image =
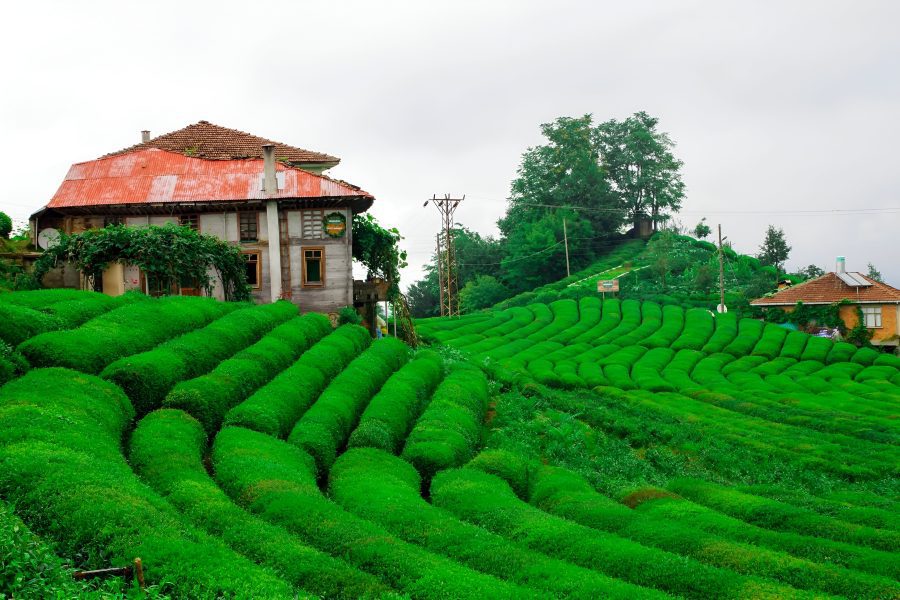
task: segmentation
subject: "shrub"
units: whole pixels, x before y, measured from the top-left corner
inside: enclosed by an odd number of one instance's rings
[[[824,363],[834,344],[832,340],[825,338],[813,337],[811,336],[806,345],[805,349],[801,355],[800,360],[811,360]]]
[[[402,593],[418,598],[486,597],[511,599],[537,597],[536,593],[474,571],[397,538],[378,525],[350,514],[323,496],[317,485],[315,460],[295,446],[268,436],[240,428],[228,427],[217,434],[212,455],[216,480],[229,496],[239,501],[263,518],[286,529],[310,544],[330,554],[342,556],[350,564],[363,568]]]
[[[421,350],[412,360],[391,376],[378,393],[373,397],[360,418],[358,425],[351,435],[348,442],[348,447],[370,447],[377,448],[393,453],[399,452],[410,429],[429,400],[436,386],[443,375],[443,362],[439,355],[427,350]]]
[[[385,338],[374,343],[364,352],[350,363],[328,386],[315,403],[301,417],[289,435],[288,441],[305,450],[314,457],[320,475],[325,475],[333,463],[341,446],[346,442],[367,403],[397,369],[409,359],[409,348],[396,338]]]
[[[282,577],[309,592],[326,597],[353,598],[386,594],[391,590],[369,575],[361,572],[341,561],[304,544],[286,531],[249,514],[232,502],[207,473],[203,463],[203,454],[206,448],[206,434],[199,422],[182,411],[162,409],[148,415],[138,423],[131,438],[130,461],[138,474],[197,526],[224,541],[243,555],[257,562],[271,567]]]
[[[8,239],[12,231],[13,225],[12,220],[5,212],[0,212],[0,238]]]
[[[338,315],[338,324],[343,325],[347,324],[358,325],[362,324],[362,318],[353,306],[345,306],[340,309]]]
[[[209,434],[214,433],[220,426],[227,412],[276,375],[289,366],[323,334],[321,315],[310,314],[294,318],[274,328],[257,342],[222,362],[210,373],[177,383],[164,399],[163,406],[184,410],[199,420]]]
[[[732,342],[737,335],[738,329],[737,316],[733,313],[718,313],[715,317],[715,329],[709,340],[701,349],[701,351],[708,354],[722,351],[726,346]]]
[[[345,325],[327,335],[300,356],[296,362],[227,413],[224,422],[228,425],[237,425],[274,436],[286,438],[296,422],[313,403],[333,378],[346,367],[353,358],[370,344],[371,338],[366,330],[359,326]]]
[[[403,458],[412,463],[427,481],[440,470],[460,465],[471,458],[480,440],[481,430],[488,404],[488,390],[487,379],[480,370],[465,363],[456,363],[450,367],[448,374],[436,390],[431,402],[416,423],[407,440],[402,453]]]
[[[676,351],[683,349],[700,350],[714,332],[714,319],[712,315],[708,310],[699,308],[692,308],[685,313],[684,324],[684,328],[680,336],[672,342],[671,348]]]
[[[209,298],[187,297],[169,297],[131,303],[106,313],[89,321],[77,329],[42,333],[21,344],[19,349],[29,360],[33,366],[62,366],[93,374],[99,373],[109,364],[119,358],[147,350],[168,339],[200,327],[236,308],[235,304],[223,303]]]
[[[122,358],[107,366],[100,376],[117,384],[124,390],[131,400],[139,417],[159,407],[167,394],[180,381],[195,377],[210,371],[221,361],[258,340],[275,326],[286,321],[297,314],[296,306],[282,301],[271,304],[248,307],[234,311],[201,328],[168,341],[147,352]],[[319,316],[318,321],[325,320],[327,325],[327,317]]]
[[[329,478],[330,494],[338,504],[359,517],[378,523],[402,539],[453,559],[472,568],[528,587],[545,590],[554,595],[585,598],[614,597],[630,598],[646,595],[647,591],[526,549],[455,518],[445,512],[432,506],[419,495],[420,479],[415,469],[402,460],[375,448],[350,449],[337,460]]]
[[[616,535],[601,532],[546,513],[519,500],[505,481],[493,475],[466,468],[445,471],[435,477],[431,487],[432,504],[447,510],[462,519],[491,531],[524,546],[634,584],[657,589],[681,596],[697,598],[740,598],[764,594],[783,595],[791,589],[760,579],[747,577],[705,565],[678,555],[644,546]]]
[[[61,329],[64,325],[59,319],[51,315],[23,306],[12,304],[0,303],[0,340],[12,346],[17,346],[24,341],[41,333]]]
[[[120,452],[121,437],[134,413],[126,396],[115,386],[96,377],[64,369],[36,369],[0,390],[0,494],[14,504],[18,513],[38,533],[57,541],[60,554],[81,557],[84,569],[129,563],[138,555],[144,560],[146,577],[151,584],[161,584],[161,591],[180,597],[204,598],[229,597],[290,597],[291,586],[187,524],[181,515],[137,479]]]
[[[735,357],[739,357],[750,353],[760,338],[765,324],[761,321],[746,318],[740,320],[738,326],[738,335],[721,351]]]

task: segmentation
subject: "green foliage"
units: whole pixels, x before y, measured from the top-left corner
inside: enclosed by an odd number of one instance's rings
[[[883,276],[871,262],[867,264],[867,275],[869,278],[879,282],[883,282]]]
[[[362,318],[353,306],[345,306],[340,309],[338,315],[338,324],[341,325],[349,324],[354,325],[360,325],[362,322]]]
[[[459,296],[460,307],[463,313],[473,312],[493,305],[509,296],[509,290],[499,281],[494,277],[487,275],[478,275],[467,283],[460,291]]]
[[[0,210],[0,238],[9,239],[10,234],[12,231],[13,226],[12,219],[5,213]]]
[[[147,350],[166,340],[203,326],[236,308],[234,304],[222,303],[210,298],[188,297],[171,297],[158,299],[147,299],[130,303],[96,317],[76,329],[42,333],[22,343],[18,348],[34,366],[62,366],[93,374],[99,373],[109,364],[122,357]]]
[[[824,270],[823,270],[815,264],[811,264],[806,267],[797,271],[796,275],[802,278],[807,280],[814,279],[820,277],[825,274]]]
[[[295,446],[252,431],[230,427],[222,430],[216,438],[212,456],[216,480],[229,496],[244,504],[248,509],[326,552],[341,556],[351,564],[365,569],[386,584],[411,597],[427,599],[481,597],[517,599],[539,597],[536,592],[504,582],[473,570],[395,537],[379,525],[350,514],[323,496],[317,485],[315,460]]]
[[[196,526],[223,540],[238,552],[257,562],[271,567],[279,576],[311,593],[334,598],[355,598],[389,593],[389,589],[371,576],[355,569],[343,562],[302,543],[286,531],[249,514],[234,504],[209,476],[203,464],[203,454],[206,447],[206,434],[199,422],[182,411],[163,409],[152,413],[140,421],[131,438],[130,462],[141,477],[178,509]]]
[[[373,215],[367,212],[353,215],[352,225],[352,251],[353,257],[367,268],[369,276],[373,278],[380,278],[391,283],[389,293],[392,299],[399,291],[400,269],[406,267],[407,252],[399,249],[399,243],[402,238],[396,228],[386,229],[381,227]]]
[[[784,232],[782,228],[776,229],[774,225],[769,225],[766,232],[763,242],[759,250],[758,258],[763,265],[769,265],[773,266],[780,271],[783,270],[785,262],[789,256],[791,248],[786,242]]]
[[[127,397],[117,387],[98,378],[65,369],[37,369],[0,389],[0,494],[15,506],[17,512],[33,531],[57,542],[57,553],[71,557],[77,566],[89,569],[128,564],[138,555],[145,562],[147,582],[176,597],[213,598],[224,596],[257,597],[289,597],[292,592],[290,585],[187,524],[181,515],[137,479],[121,453],[120,444],[125,428],[134,415]]]
[[[396,338],[386,338],[376,341],[332,381],[314,404],[300,419],[291,432],[288,441],[298,446],[314,457],[319,474],[324,476],[335,460],[339,449],[345,444],[367,403],[397,369],[409,360],[409,348]]]
[[[236,425],[271,435],[285,438],[303,413],[309,408],[331,380],[344,370],[353,358],[370,345],[372,339],[366,330],[359,326],[345,325],[327,335],[300,356],[296,362],[227,413],[224,421],[226,425]],[[323,330],[326,325],[330,330],[330,323],[323,323]]]
[[[695,237],[699,239],[703,239],[707,237],[711,234],[711,229],[706,223],[706,219],[704,216],[699,223],[695,227],[692,231]]]
[[[77,234],[61,236],[58,244],[48,251],[35,263],[34,276],[38,281],[60,261],[71,263],[90,280],[96,280],[109,265],[116,262],[138,266],[149,277],[158,281],[163,290],[184,281],[194,281],[210,295],[215,283],[209,273],[210,267],[214,270],[222,284],[226,300],[242,301],[249,299],[249,287],[246,281],[246,265],[238,247],[212,236],[201,234],[191,228],[168,224],[164,226],[130,227],[120,225],[88,230]]]
[[[857,305],[857,320],[855,326],[848,331],[846,335],[846,340],[851,343],[861,347],[866,347],[870,346],[870,341],[872,334],[872,332],[866,328],[864,316],[860,307]]]
[[[177,383],[163,400],[163,407],[182,409],[202,423],[208,434],[212,435],[220,427],[227,412],[292,364],[305,351],[324,334],[320,314],[294,318],[277,326],[255,343],[220,363],[209,373]],[[293,310],[293,305],[286,303]]]
[[[610,120],[597,127],[600,154],[619,205],[624,208],[629,220],[637,227],[639,220],[648,218],[652,221],[654,230],[669,217],[668,211],[677,212],[680,208],[685,189],[680,172],[683,163],[672,155],[675,144],[666,133],[657,131],[658,119],[642,111],[622,121]]]
[[[450,366],[449,372],[437,389],[431,402],[413,427],[402,453],[403,458],[413,464],[426,481],[443,469],[461,465],[472,457],[480,440],[481,426],[487,409],[488,397],[487,379],[480,370],[465,363],[457,363]]]
[[[100,376],[119,385],[129,397],[139,417],[161,406],[163,400],[172,388],[180,381],[193,378],[210,371],[220,362],[244,348],[256,342],[274,327],[297,315],[296,307],[288,302],[277,302],[272,304],[242,308],[225,315],[206,326],[170,340],[146,352],[121,358],[106,367]]]

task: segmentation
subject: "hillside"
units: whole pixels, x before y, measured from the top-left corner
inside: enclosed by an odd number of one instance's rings
[[[299,315],[289,302],[253,306],[196,298],[106,297],[89,293],[52,290],[0,295],[6,383],[0,389],[0,517],[28,531],[0,545],[14,559],[0,566],[0,593],[20,597],[69,594],[66,569],[122,566],[141,556],[152,597],[664,598],[900,597],[900,504],[897,408],[900,397],[900,359],[755,321],[681,306],[589,296],[420,322],[419,329],[433,347],[413,351],[395,339],[371,340],[364,329],[350,324],[333,329],[324,315]],[[27,558],[34,548],[46,556],[47,576],[38,580]],[[78,584],[85,594],[98,584]]]

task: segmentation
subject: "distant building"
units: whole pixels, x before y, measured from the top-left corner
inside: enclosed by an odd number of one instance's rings
[[[871,344],[896,348],[900,342],[900,290],[872,279],[858,272],[845,272],[843,257],[838,260],[836,271],[799,284],[781,289],[773,295],[753,300],[750,305],[767,309],[776,308],[789,312],[793,311],[799,301],[806,305],[828,305],[844,301],[849,303],[840,307],[839,314],[848,330],[858,324],[858,307],[862,312],[865,326],[872,333]]]
[[[184,128],[152,139],[145,130],[142,143],[91,161],[73,164],[51,202],[30,217],[35,236],[48,227],[69,234],[117,223],[138,226],[178,223],[238,245],[246,261],[247,275],[255,300],[269,302],[283,297],[299,305],[302,311],[332,312],[354,302],[352,271],[352,216],[371,208],[373,196],[357,187],[322,174],[339,163],[339,158],[279,143],[202,121]],[[132,265],[111,265],[94,288],[114,296],[136,288],[152,295],[173,293],[196,295],[202,293],[193,282],[182,282],[174,289],[162,289]],[[84,285],[83,279],[70,268],[50,285],[73,287]],[[218,284],[214,294],[222,298],[222,287]]]

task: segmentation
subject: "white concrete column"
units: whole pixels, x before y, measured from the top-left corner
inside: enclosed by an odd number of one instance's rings
[[[266,210],[268,237],[268,256],[271,297],[273,302],[281,298],[282,292],[282,280],[280,254],[280,234],[278,212],[278,203],[274,200],[269,200],[266,204]]]

